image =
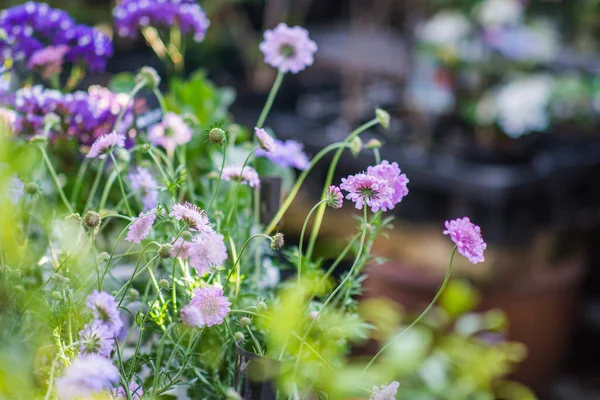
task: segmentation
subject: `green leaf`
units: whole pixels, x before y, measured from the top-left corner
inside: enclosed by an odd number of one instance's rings
[[[122,72],[124,73],[115,74],[111,79],[108,85],[109,89],[114,92],[119,93],[128,93],[132,90],[135,85],[135,75],[129,72]]]

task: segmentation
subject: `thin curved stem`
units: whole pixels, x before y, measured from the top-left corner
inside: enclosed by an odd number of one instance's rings
[[[117,129],[125,114],[125,113],[129,107],[130,104],[134,98],[137,93],[146,85],[146,81],[142,79],[142,81],[137,83],[133,88],[130,93],[127,101],[120,112],[113,126],[113,130]]]
[[[47,154],[46,150],[43,145],[44,144],[39,144],[38,146],[41,152],[46,165],[51,175],[56,187],[60,197],[65,206],[69,211],[71,213],[73,213],[73,209],[70,203],[66,197],[63,190],[61,186],[57,175]]]
[[[217,195],[218,191],[222,178],[223,171],[225,164],[228,144],[224,142],[223,149],[223,157],[221,165],[221,170],[220,170],[218,179],[212,196],[207,207],[206,208],[206,214],[210,210],[215,199]]]
[[[274,82],[267,99],[265,105],[264,105],[256,125],[257,128],[262,128],[267,117],[270,111],[277,93],[279,90],[283,80],[285,74],[283,72],[279,71]]]
[[[253,238],[262,237],[269,239],[267,240],[271,240],[271,237],[267,235],[263,234],[256,234],[247,239],[246,242],[245,242],[236,258],[236,259],[229,273],[223,286],[224,287],[227,285],[233,272],[239,263],[244,252],[247,247]]]
[[[255,153],[255,151],[260,147],[256,147],[249,153],[244,162],[240,171],[240,176],[237,181],[235,188],[233,204],[227,216],[225,223],[228,227],[233,214],[237,208],[239,191],[243,177],[243,172],[248,163],[250,159]],[[222,170],[221,173],[222,175]]]
[[[406,328],[403,330],[391,340],[382,347],[377,353],[369,362],[363,370],[363,373],[367,371],[372,365],[375,361],[388,347],[398,339],[406,332],[419,323],[428,313],[433,307],[443,292],[450,278],[453,261],[457,249],[455,245],[451,255],[450,261],[447,268],[445,277],[440,288],[434,298],[424,311]]]
[[[299,242],[299,249],[298,262],[297,283],[300,284],[302,271],[302,249],[305,232],[312,215],[321,205],[321,204],[326,203],[326,200],[321,200],[310,210],[305,220],[302,228],[300,237]]]
[[[101,210],[105,207],[109,192],[113,185],[115,180],[117,177],[117,172],[115,168],[110,174],[108,179],[105,184],[101,197],[99,205],[99,210]]]
[[[100,180],[106,163],[106,158],[104,158],[101,162],[92,186],[91,190],[89,194],[83,211],[89,210],[90,207],[94,198],[99,185]]]
[[[117,162],[116,158],[115,158],[113,153],[111,151],[110,156],[114,164],[114,167],[117,172],[117,177],[122,195],[129,215],[133,215],[130,208],[127,195],[125,192],[125,190],[121,175],[120,169]]]
[[[89,165],[90,159],[84,158],[80,166],[76,179],[73,191],[71,197],[71,203],[76,206],[85,174]]]

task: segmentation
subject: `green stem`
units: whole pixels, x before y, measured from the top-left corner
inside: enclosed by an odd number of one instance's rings
[[[297,281],[298,285],[300,284],[302,271],[302,261],[303,257],[302,254],[302,250],[305,232],[312,215],[320,206],[322,204],[328,202],[325,200],[321,200],[311,209],[306,218],[302,228],[300,237],[299,242],[298,269],[297,277]]]
[[[260,191],[259,187],[255,187],[253,193],[254,191],[254,223],[256,227],[260,227]],[[261,256],[260,247],[255,245],[254,252],[255,276],[255,280],[257,283],[260,282],[261,274],[260,262]]]
[[[318,211],[311,233],[307,250],[307,258],[311,260],[316,240],[318,236],[322,222],[326,206],[322,205]],[[324,186],[323,193],[329,188],[332,183],[336,168],[342,155],[344,148],[342,147],[335,153],[329,168]],[[375,118],[360,126],[353,131],[344,139],[343,143],[348,144],[356,137],[368,129],[378,124],[377,118]]]
[[[246,241],[242,247],[240,251],[240,252],[235,259],[235,261],[229,273],[223,286],[224,287],[227,285],[234,270],[239,263],[244,252],[247,247],[252,240],[253,239],[258,237],[262,237],[267,238],[270,242],[271,238],[271,237],[267,235],[261,234],[256,234],[247,239]],[[230,234],[229,237],[231,238]]]
[[[249,325],[246,328],[250,335],[253,342],[256,347],[258,354],[258,355],[263,356],[264,354],[264,353],[260,344],[253,333]]]
[[[269,94],[266,102],[262,110],[259,118],[256,125],[257,128],[262,128],[272,106],[277,93],[279,90],[283,80],[285,74],[283,72],[279,71],[274,82]]]
[[[163,95],[158,88],[154,88],[153,91],[153,93],[157,99],[159,103],[161,110],[163,114],[163,118],[166,115],[167,111],[166,103]]]
[[[106,158],[104,158],[101,162],[94,181],[92,185],[92,187],[87,199],[85,207],[83,211],[89,210],[99,185],[100,181],[106,162]]]
[[[89,164],[90,160],[86,157],[82,162],[79,169],[76,179],[73,191],[71,198],[71,203],[75,205],[77,204],[77,202],[84,177],[87,171]]]
[[[152,148],[149,152],[149,153],[152,159],[159,170],[164,181],[165,181],[165,184],[168,188],[170,180],[159,161],[156,157]]]
[[[48,156],[43,144],[39,144],[39,148],[42,154],[43,158],[50,173],[54,182],[60,197],[63,202],[65,206],[69,211],[71,213],[73,213],[73,209],[71,205],[67,199],[61,186],[57,175]]]
[[[102,194],[99,206],[99,210],[101,210],[105,207],[108,195],[113,185],[115,180],[117,177],[117,172],[115,168],[110,174],[108,179],[105,184]]]
[[[244,162],[241,168],[240,172],[240,176],[236,183],[235,189],[234,193],[235,193],[232,207],[231,207],[225,222],[226,225],[229,226],[230,221],[237,207],[238,200],[239,196],[239,192],[243,176],[243,172],[249,161],[252,156],[259,147],[256,147],[249,153]],[[221,173],[222,175],[222,170]]]
[[[129,107],[130,104],[134,98],[137,93],[146,85],[146,81],[142,80],[135,85],[129,95],[129,97],[126,103],[123,107],[116,120],[113,126],[113,130],[116,130],[118,127],[123,118],[125,113]]]
[[[206,214],[210,210],[215,199],[217,195],[218,191],[222,178],[223,171],[225,164],[226,160],[227,148],[227,143],[224,143],[223,147],[223,157],[221,165],[221,169],[219,175],[213,194],[209,203],[206,209]]]
[[[406,328],[403,330],[391,340],[382,347],[377,353],[369,362],[363,370],[363,373],[367,371],[379,356],[393,343],[398,339],[406,332],[419,323],[428,313],[433,307],[443,292],[448,282],[451,275],[451,271],[454,257],[457,249],[455,245],[451,255],[450,261],[447,268],[445,277],[443,282],[440,288],[434,298],[424,311]]]
[[[378,148],[374,148],[376,149],[373,149],[374,156],[375,158],[375,162],[376,164],[380,164],[381,163],[381,159],[380,150]]]
[[[115,158],[113,153],[111,151],[110,156],[114,164],[114,167],[117,172],[117,176],[120,188],[128,213],[128,215],[132,216],[133,215],[129,205],[127,193],[126,195],[125,190],[121,175],[120,169],[117,162],[116,158]]]

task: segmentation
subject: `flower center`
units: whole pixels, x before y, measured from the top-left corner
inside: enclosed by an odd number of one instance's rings
[[[372,188],[368,187],[365,187],[360,189],[360,192],[364,197],[369,199],[378,197],[377,196],[377,193]]]
[[[173,128],[169,127],[166,127],[164,131],[164,135],[167,137],[171,137],[175,136],[175,132]]]
[[[288,44],[282,44],[280,47],[280,52],[285,58],[289,58],[294,56],[295,54],[295,49],[292,45]]]
[[[110,322],[111,318],[111,317],[107,311],[103,308],[99,306],[97,306],[98,315],[98,319],[99,319],[104,322]]]
[[[218,305],[217,300],[212,298],[209,298],[205,300],[205,301],[202,305],[202,311],[205,316],[213,317],[218,315],[217,314],[219,309]]]
[[[100,339],[96,334],[92,333],[85,338],[83,343],[85,348],[81,351],[85,354],[94,354],[99,352],[100,346]]]

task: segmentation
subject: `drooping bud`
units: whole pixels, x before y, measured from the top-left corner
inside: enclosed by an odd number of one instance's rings
[[[257,303],[257,309],[259,312],[263,312],[263,311],[267,310],[267,304],[265,302],[261,301]]]
[[[161,289],[165,289],[166,290],[170,288],[170,285],[168,280],[164,278],[163,278],[159,280],[158,284]]]
[[[350,143],[350,150],[353,156],[356,157],[359,155],[363,148],[363,143],[360,137],[356,136]]]
[[[131,157],[130,152],[123,148],[118,148],[115,150],[115,154],[117,159],[120,163],[120,164],[127,165],[131,162]]]
[[[161,79],[157,71],[153,68],[148,66],[143,66],[140,70],[136,76],[136,82],[143,82],[145,87],[151,90],[157,89],[160,85]]]
[[[245,335],[241,332],[237,332],[234,334],[234,338],[237,343],[246,341],[245,340]]]
[[[376,117],[379,123],[383,128],[388,129],[390,125],[390,116],[388,112],[382,109],[378,108],[376,110]]]
[[[252,324],[252,320],[248,317],[241,317],[239,321],[239,325],[243,328],[245,328]]]
[[[185,124],[192,128],[194,128],[198,127],[200,123],[196,115],[189,113],[185,113],[181,116]]]
[[[188,242],[191,242],[193,239],[193,234],[189,231],[185,231],[181,234],[181,238],[185,241]]]
[[[378,149],[382,147],[382,142],[379,140],[375,138],[372,138],[366,143],[366,147],[371,150]]]
[[[101,223],[101,218],[100,214],[94,211],[89,211],[84,215],[83,220],[83,222],[87,228],[92,229],[99,227]]]
[[[157,252],[160,258],[165,259],[167,259],[171,257],[173,251],[173,247],[171,244],[167,243],[163,244],[159,247]]]
[[[285,242],[284,239],[284,235],[281,233],[277,233],[272,237],[271,242],[271,249],[276,250],[283,248]]]

